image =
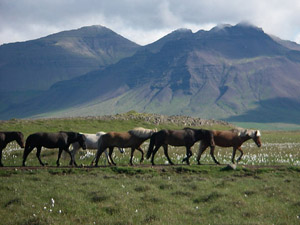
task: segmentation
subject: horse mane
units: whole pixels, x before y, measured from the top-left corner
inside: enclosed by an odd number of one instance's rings
[[[128,131],[129,134],[142,138],[149,138],[153,133],[157,131],[157,129],[148,129],[140,127],[136,127],[138,128],[135,128],[131,130]]]
[[[251,138],[255,137],[255,133],[257,132],[256,136],[257,134],[257,136],[261,136],[261,134],[259,130],[246,129],[242,128],[234,128],[236,129],[232,129],[232,133],[233,132],[238,134],[238,136],[243,137],[247,136],[247,135],[251,137]]]

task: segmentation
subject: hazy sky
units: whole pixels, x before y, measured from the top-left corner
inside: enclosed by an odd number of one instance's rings
[[[300,0],[253,0],[249,1],[241,0],[80,0],[0,0],[0,44],[34,39],[65,30],[76,29],[83,26],[96,25],[102,25],[139,44],[148,44],[158,39],[172,31],[179,28],[187,28],[191,29],[195,32],[201,29],[207,30],[216,25],[224,23],[234,25],[240,22],[248,22],[263,29],[266,33],[273,34],[281,38],[298,42],[300,44]]]

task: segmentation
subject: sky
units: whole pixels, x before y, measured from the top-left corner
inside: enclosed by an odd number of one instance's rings
[[[249,1],[241,0],[0,0],[0,44],[30,40],[42,37],[65,30],[77,29],[84,26],[97,25],[101,25],[110,29],[128,39],[142,45],[150,44],[155,41],[173,31],[180,28],[187,28],[195,32],[199,30],[208,30],[217,25],[224,24],[229,24],[234,25],[240,22],[246,22],[263,29],[266,33],[278,36],[282,39],[294,41],[300,44],[300,0],[253,0]]]

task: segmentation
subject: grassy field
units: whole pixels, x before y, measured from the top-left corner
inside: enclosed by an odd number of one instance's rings
[[[48,164],[45,168],[40,167],[34,151],[28,156],[26,169],[21,167],[23,151],[13,142],[3,152],[3,163],[6,167],[0,169],[0,224],[300,224],[300,218],[300,150],[300,131],[262,131],[262,148],[257,148],[253,141],[249,141],[243,145],[245,154],[236,170],[227,170],[226,166],[230,161],[232,150],[216,148],[216,157],[223,165],[215,166],[207,151],[200,161],[205,165],[197,166],[194,155],[190,162],[194,165],[187,166],[180,163],[186,151],[182,148],[170,147],[169,151],[171,159],[178,165],[169,167],[161,149],[154,160],[159,166],[151,167],[148,160],[139,166],[140,153],[135,151],[134,167],[128,166],[129,160],[129,150],[122,154],[115,150],[114,157],[117,167],[107,167],[103,155],[99,162],[102,166],[98,168],[87,167],[93,158],[95,151],[80,151],[76,158],[77,163],[83,167],[77,168],[67,167],[69,160],[68,156],[61,161],[62,168],[55,168],[58,150],[42,149],[42,160]],[[100,130],[107,131],[111,130],[124,131],[140,126],[148,128],[183,128],[179,125],[170,123],[155,125],[142,120],[118,120],[104,121],[80,118],[82,119],[34,120],[13,120],[0,124],[0,130],[21,130],[27,137],[30,133],[41,131],[73,130],[92,133]],[[204,127],[208,129],[227,129],[231,127],[216,125]],[[192,151],[197,152],[198,143],[196,143]],[[148,143],[144,144],[142,149],[147,150]]]

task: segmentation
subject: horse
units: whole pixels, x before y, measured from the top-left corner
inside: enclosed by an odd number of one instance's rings
[[[238,128],[227,131],[215,131],[214,129],[213,133],[215,145],[222,147],[233,147],[232,162],[234,165],[236,150],[239,150],[241,154],[237,160],[237,164],[240,161],[243,155],[243,150],[241,149],[241,145],[246,141],[252,138],[258,147],[261,147],[261,143],[260,138],[261,134],[259,130],[255,130],[239,128]],[[201,141],[198,152],[197,159],[198,165],[200,165],[200,159],[202,154],[206,149],[208,147],[208,143],[204,141]],[[216,164],[221,164],[215,159],[212,154],[213,160],[214,160]]]
[[[86,142],[86,148],[89,149],[97,149],[98,147],[98,141],[101,136],[105,134],[106,133],[101,131],[99,132],[95,133],[97,134],[82,133],[86,138],[85,144]],[[74,160],[75,159],[75,155],[77,152],[81,147],[79,143],[77,142],[75,142],[71,144],[72,146],[72,150],[70,151],[73,156]],[[110,163],[110,159],[109,159],[107,151],[105,150],[104,152],[109,163]],[[122,153],[124,153],[124,149],[123,148],[119,148],[119,151]],[[72,162],[73,161],[70,161],[70,166]]]
[[[56,162],[57,166],[61,165],[60,164],[59,161],[63,150],[67,152],[70,155],[71,159],[71,165],[73,165],[73,163],[76,167],[77,165],[73,156],[69,150],[70,143],[71,144],[75,142],[79,142],[80,146],[84,149],[86,149],[85,136],[82,134],[74,132],[69,132],[59,131],[61,132],[54,133],[40,132],[29,135],[26,141],[23,157],[23,166],[25,166],[25,162],[28,155],[34,148],[37,148],[37,152],[36,155],[41,165],[43,166],[45,165],[41,160],[40,155],[41,149],[42,147],[51,148],[57,148],[59,149],[58,158]]]
[[[141,128],[143,127],[138,127],[140,128],[135,128],[126,132],[109,132],[101,136],[98,142],[98,150],[94,159],[92,162],[92,165],[95,160],[95,165],[97,168],[98,164],[99,158],[104,151],[108,148],[109,148],[109,157],[113,165],[116,165],[111,156],[113,151],[114,147],[125,148],[131,148],[131,152],[130,165],[133,165],[132,158],[133,160],[133,156],[135,149],[136,149],[141,152],[142,156],[140,162],[141,163],[143,162],[144,158],[144,153],[142,149],[141,148],[141,144],[152,136],[152,135],[156,130]]]
[[[187,157],[183,159],[183,163],[185,160],[189,166],[189,159],[192,155],[191,147],[195,144],[194,143],[200,140],[203,140],[211,146],[211,151],[213,151],[214,142],[213,137],[212,131],[201,129],[185,128],[181,130],[161,130],[153,134],[151,138],[146,158],[149,159],[152,153],[151,163],[154,165],[154,157],[159,148],[163,145],[165,157],[167,157],[168,161],[171,165],[175,165],[171,160],[168,155],[168,145],[177,146],[186,146],[186,153]]]
[[[19,132],[15,131],[13,132],[0,132],[0,164],[1,168],[3,166],[2,161],[2,152],[5,147],[6,149],[7,144],[13,141],[16,141],[21,148],[24,148],[24,136],[22,132]]]

